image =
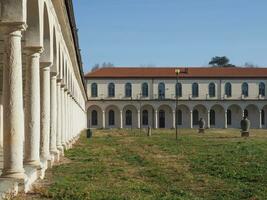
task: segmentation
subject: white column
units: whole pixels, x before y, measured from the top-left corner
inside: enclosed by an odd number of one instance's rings
[[[176,128],[176,113],[174,109],[172,113],[173,113],[173,128]]]
[[[50,147],[49,149],[50,139],[50,69],[51,63],[46,63],[42,62],[41,65],[40,75],[41,79],[40,84],[41,82],[41,134],[40,145],[41,143],[40,150],[41,158],[44,160],[49,160],[50,158]]]
[[[65,126],[65,100],[64,102],[65,98],[65,94],[64,90],[65,92],[64,84],[61,84],[61,142],[63,146],[64,149],[66,147],[65,140],[66,129]]]
[[[51,107],[50,112],[51,110],[50,116],[51,114],[50,127],[50,151],[51,153],[56,155],[58,153],[57,148],[56,142],[57,136],[57,73],[53,72],[51,72],[51,87],[50,85],[51,92],[50,90],[51,97],[50,95],[51,103]]]
[[[38,167],[40,166],[40,61],[40,53],[42,52],[42,48],[38,47],[30,47],[26,49],[27,54],[26,73],[25,97],[25,149],[24,164],[33,166]]]
[[[62,113],[61,108],[62,104],[61,93],[61,82],[62,81],[58,80],[57,85],[57,140],[56,138],[57,149],[62,152],[63,151],[62,140]]]
[[[120,128],[123,129],[123,112],[124,111],[120,110]]]
[[[156,130],[158,127],[158,110],[155,110],[155,123],[154,121],[155,125],[154,124]]]
[[[102,114],[103,116],[102,117],[103,121],[102,119],[102,125],[103,123],[102,128],[105,129],[106,128],[105,121],[106,121],[105,112],[103,109]]]
[[[224,116],[224,121],[225,125],[224,123],[224,128],[227,129],[228,128],[227,119],[227,111],[226,109]]]
[[[140,120],[141,116],[141,112],[142,111],[138,110],[137,114],[138,120],[137,118],[138,124],[138,129],[141,128],[141,118]]]
[[[207,113],[207,128],[210,128],[210,110],[208,110]]]
[[[241,119],[245,116],[245,110],[242,110],[242,114]]]
[[[262,110],[259,110],[259,129],[262,129],[262,122],[261,124],[262,120]]]
[[[193,112],[194,111],[190,110],[190,127],[192,130],[193,126]]]
[[[3,78],[3,116],[4,122],[3,126],[4,138],[3,144],[4,164],[1,177],[19,178],[20,179],[24,178],[23,159],[23,150],[24,128],[23,103],[23,98],[22,87],[23,83],[22,78],[22,63],[21,40],[21,32],[23,29],[23,27],[17,27],[17,30],[10,30],[6,29],[4,40],[5,45],[4,48],[4,55]]]

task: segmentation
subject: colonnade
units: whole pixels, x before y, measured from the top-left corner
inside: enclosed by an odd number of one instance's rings
[[[1,108],[2,106],[0,129],[1,135],[0,140],[3,147],[4,162],[1,177],[3,178],[22,179],[24,180],[31,177],[24,169],[28,167],[34,169],[43,171],[54,162],[59,160],[60,156],[64,154],[64,150],[68,149],[77,139],[82,130],[86,128],[86,118],[85,103],[87,99],[83,81],[83,76],[78,46],[72,41],[77,39],[75,34],[69,30],[74,26],[67,23],[61,26],[61,21],[62,17],[57,18],[61,12],[59,4],[65,1],[58,1],[53,4],[50,0],[11,0],[1,2],[0,35],[0,43],[3,48],[0,49],[0,66],[3,70],[2,76],[3,80],[0,84],[2,93],[1,98]],[[67,35],[72,35],[73,39],[67,37]]]

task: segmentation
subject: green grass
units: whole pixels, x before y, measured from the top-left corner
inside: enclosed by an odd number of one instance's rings
[[[144,133],[140,134],[138,130],[129,131],[125,130],[100,130],[94,131],[94,137],[89,140],[82,136],[75,148],[66,152],[66,156],[71,162],[52,168],[52,183],[43,196],[55,199],[66,199],[121,200],[206,200],[212,199],[221,200],[246,200],[267,199],[267,130],[253,130],[250,139],[240,138],[240,130],[216,130],[210,129],[203,135],[197,134],[196,130],[180,130],[178,142],[175,139],[174,130],[155,130],[152,137],[146,137]]]

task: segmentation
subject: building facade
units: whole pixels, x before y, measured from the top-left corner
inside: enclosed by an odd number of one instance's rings
[[[86,104],[87,98],[84,81],[79,45],[71,0],[0,0],[0,97],[1,101],[0,108],[0,151],[4,161],[0,163],[1,174],[0,187],[8,180],[16,182],[18,180],[24,184],[24,190],[28,191],[32,183],[39,177],[43,177],[46,169],[63,154],[65,149],[70,147],[82,130],[86,128]],[[17,185],[12,182],[12,186]]]
[[[180,128],[193,128],[198,126],[198,122],[201,117],[205,119],[207,128],[240,128],[240,121],[245,114],[250,119],[252,128],[267,128],[267,101],[266,92],[267,68],[211,68],[179,68],[180,72],[178,77],[175,72],[176,68],[103,68],[87,74],[86,79],[87,91],[89,100],[87,104],[88,126],[95,128],[141,128],[150,126],[154,128],[175,128],[176,124]]]

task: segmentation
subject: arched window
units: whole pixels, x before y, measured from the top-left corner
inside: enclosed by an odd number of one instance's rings
[[[198,125],[199,123],[199,114],[198,110],[193,110],[193,125]]]
[[[91,121],[92,119],[92,124],[93,126],[97,126],[98,124],[98,117],[97,112],[98,111],[94,110],[92,112]]]
[[[143,83],[142,86],[142,97],[148,97],[148,83]]]
[[[147,110],[143,110],[142,115],[142,124],[146,126],[148,125],[148,111]]]
[[[125,88],[125,96],[128,97],[132,97],[132,87],[131,83],[126,83]]]
[[[97,97],[98,95],[98,88],[96,83],[92,83],[91,86],[91,97]]]
[[[215,112],[212,108],[212,110],[210,110],[210,125],[215,125],[216,120],[215,116],[216,118],[215,113]]]
[[[110,110],[109,113],[109,124],[110,126],[114,126],[115,124],[115,114],[113,110]]]
[[[225,94],[227,97],[231,97],[232,95],[232,88],[231,83],[227,82],[225,85]]]
[[[165,84],[161,82],[160,84],[159,82],[158,89],[158,95],[159,99],[164,99],[165,97]]]
[[[232,123],[232,114],[231,110],[228,109],[227,112],[227,125],[231,125]]]
[[[264,125],[265,123],[265,113],[263,109],[261,112],[261,124]]]
[[[132,124],[132,112],[129,110],[127,110],[126,113],[126,124],[127,126],[131,126]]]
[[[210,83],[209,86],[209,97],[215,97],[216,94],[215,83]]]
[[[248,97],[249,92],[248,83],[246,83],[246,82],[242,84],[242,95],[245,95],[243,96]]]
[[[177,110],[176,113],[176,124],[178,125],[182,125],[182,111],[181,110]]]
[[[264,98],[265,94],[265,85],[262,81],[259,85],[259,95],[263,96]]]
[[[244,117],[248,117],[249,114],[247,109],[245,109],[244,112]]]
[[[199,90],[198,83],[193,83],[192,86],[192,97],[198,97],[199,95]]]
[[[115,84],[113,83],[109,83],[108,88],[108,97],[114,97],[115,95]]]
[[[176,97],[182,97],[182,84],[180,83],[176,83]]]

